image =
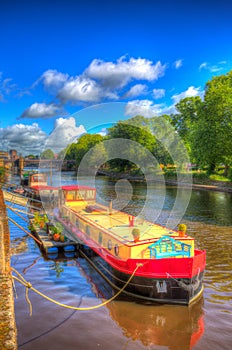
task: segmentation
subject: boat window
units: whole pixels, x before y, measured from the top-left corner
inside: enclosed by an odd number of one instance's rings
[[[82,199],[82,200],[86,198],[86,194],[85,193],[87,192],[83,191],[78,191],[77,194],[77,199]]]
[[[112,242],[109,238],[108,243],[108,250],[111,250],[112,248]]]
[[[66,200],[75,200],[75,193],[77,192],[73,191],[68,191],[66,194]]]
[[[99,235],[98,240],[99,244],[102,244],[103,239],[102,234],[102,232],[99,232]]]
[[[114,251],[116,256],[120,255],[119,254],[119,248],[118,244],[115,244]]]
[[[85,193],[85,198],[88,199],[94,199],[95,197],[95,190],[87,190]]]
[[[86,226],[86,232],[89,237],[90,235],[90,227],[88,226]]]

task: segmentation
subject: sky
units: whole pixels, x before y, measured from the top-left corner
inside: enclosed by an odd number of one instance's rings
[[[163,114],[175,113],[175,105],[181,98],[200,95],[203,99],[205,84],[214,76],[225,74],[232,69],[232,4],[230,0],[212,1],[151,0],[135,1],[127,0],[107,1],[101,0],[69,1],[49,1],[39,0],[29,1],[1,0],[0,5],[0,30],[1,34],[0,51],[0,150],[17,149],[21,155],[38,154],[48,146],[57,152],[82,133],[91,130],[104,132],[108,125],[139,114],[149,117]]]

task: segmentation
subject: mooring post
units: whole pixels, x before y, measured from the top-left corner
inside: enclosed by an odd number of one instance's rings
[[[12,289],[12,280],[10,262],[10,233],[8,223],[8,219],[6,207],[3,194],[1,187],[0,188],[0,350],[17,350],[17,335],[16,327],[14,311],[14,301]]]

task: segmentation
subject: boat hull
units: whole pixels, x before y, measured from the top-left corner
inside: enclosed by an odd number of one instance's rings
[[[148,277],[144,275],[134,275],[132,279],[123,292],[123,295],[131,298],[137,301],[149,303],[168,304],[173,304],[188,305],[200,298],[203,292],[203,282],[204,270],[189,278],[175,278],[168,274],[164,277]],[[99,255],[87,246],[81,244],[80,248],[83,255],[89,262],[112,287],[117,291],[123,288],[131,276],[131,273],[126,273],[117,268],[113,267],[104,259]]]
[[[180,304],[187,305],[199,298],[203,291],[203,278],[206,259],[206,255],[205,251],[195,250],[194,256],[190,258],[176,258],[154,259],[131,259],[123,260],[111,255],[108,251],[94,241],[87,237],[85,233],[66,223],[62,220],[59,220],[66,228],[71,238],[81,244],[81,248],[84,255],[96,270],[101,273],[102,277],[116,290],[123,288],[135,270],[137,270],[131,281],[126,287],[123,293],[131,298],[150,303],[169,304]],[[138,264],[142,266],[136,269]],[[96,254],[98,257],[92,256]]]

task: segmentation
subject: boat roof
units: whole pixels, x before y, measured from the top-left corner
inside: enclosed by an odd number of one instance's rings
[[[40,190],[57,190],[60,188],[58,187],[51,186],[41,185],[37,185],[35,186],[30,186],[31,189]]]
[[[113,236],[117,239],[124,244],[133,244],[133,239],[132,232],[135,228],[140,230],[141,237],[140,238],[140,243],[143,243],[145,241],[152,241],[159,238],[164,235],[178,236],[177,231],[173,230],[151,222],[133,216],[121,211],[113,210],[110,216],[107,207],[101,211],[96,211],[90,213],[86,211],[84,206],[79,205],[73,206],[73,204],[70,208],[72,211],[77,213],[80,217],[84,218],[86,222],[98,228],[103,231],[107,231],[109,235]],[[130,226],[128,221],[129,217],[134,218],[134,224]],[[187,239],[190,239],[189,235]]]

